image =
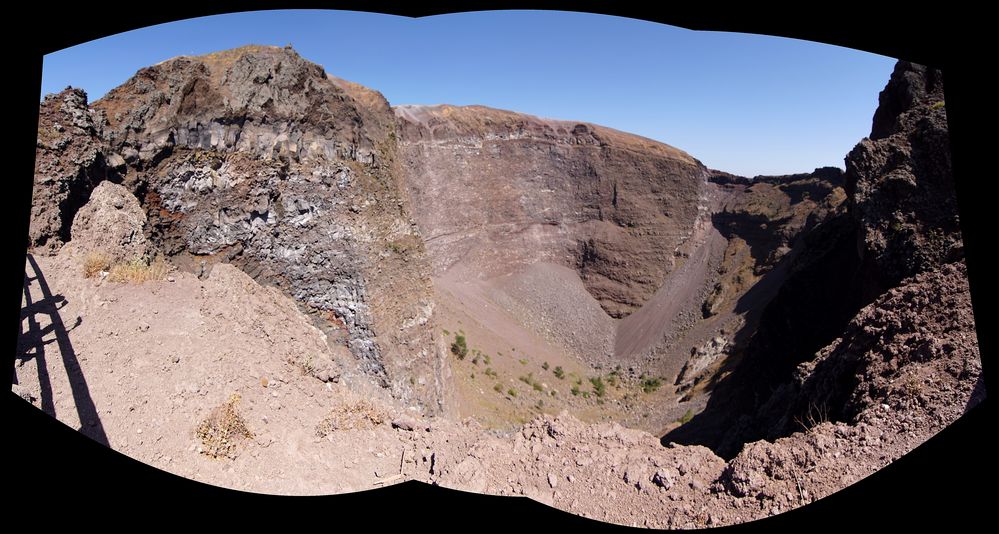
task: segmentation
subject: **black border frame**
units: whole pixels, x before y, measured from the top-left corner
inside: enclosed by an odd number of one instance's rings
[[[756,33],[810,40],[865,50],[934,66],[944,70],[953,159],[983,366],[987,367],[994,347],[989,314],[994,293],[987,261],[993,183],[985,170],[987,117],[979,114],[992,105],[981,79],[991,69],[974,54],[984,50],[976,40],[989,33],[973,12],[958,13],[947,7],[916,9],[911,7],[878,13],[872,5],[810,5],[790,11],[745,4],[728,9],[713,5],[648,7],[590,2],[511,2],[478,0],[471,2],[425,5],[399,5],[378,1],[340,1],[174,2],[135,12],[135,6],[88,6],[90,10],[40,5],[21,6],[10,22],[28,21],[19,39],[8,44],[8,61],[14,61],[6,85],[14,90],[7,109],[14,112],[12,192],[7,250],[13,250],[3,309],[11,325],[8,341],[16,343],[13,321],[15,291],[19,309],[30,200],[34,156],[43,54],[111,34],[174,20],[247,10],[317,8],[354,10],[413,16],[499,9],[556,9],[632,17],[696,29]],[[33,509],[38,513],[16,515],[38,520],[67,519],[82,526],[111,525],[137,512],[147,514],[141,525],[174,523],[191,527],[209,523],[259,525],[297,520],[321,522],[331,527],[478,528],[484,524],[508,530],[538,527],[577,529],[616,528],[554,510],[525,499],[486,497],[411,483],[363,493],[323,497],[281,497],[250,494],[208,486],[159,471],[94,442],[7,393],[7,481],[13,495],[7,510]],[[986,485],[994,472],[993,442],[986,439],[990,414],[987,400],[929,442],[865,480],[827,498],[786,514],[730,528],[747,530],[821,527],[840,528],[973,528],[985,523],[989,511]],[[14,351],[10,352],[8,379],[12,373]]]

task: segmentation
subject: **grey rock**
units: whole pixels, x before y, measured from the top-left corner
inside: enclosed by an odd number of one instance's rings
[[[668,471],[664,470],[657,470],[653,475],[651,479],[653,483],[662,488],[668,490],[673,486],[674,482],[674,478]]]

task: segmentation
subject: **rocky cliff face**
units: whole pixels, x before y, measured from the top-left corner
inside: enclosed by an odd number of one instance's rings
[[[404,106],[395,108],[402,125],[400,151],[405,163],[408,191],[419,209],[415,213],[438,275],[450,269],[469,271],[485,277],[497,276],[538,261],[556,263],[576,270],[589,292],[612,318],[625,317],[644,305],[678,263],[678,249],[690,236],[705,185],[705,167],[686,153],[657,142],[594,125],[550,120],[477,106]]]
[[[103,123],[101,117],[87,107],[87,99],[84,91],[68,89],[58,94],[47,95],[39,108],[39,119],[31,214],[29,229],[29,246],[37,250],[56,251],[70,239],[72,221],[77,210],[86,203],[94,186],[102,180],[118,178],[114,168],[120,161],[108,161],[106,147],[101,137]]]
[[[64,150],[54,164],[60,172],[50,172],[43,146],[35,183],[48,184],[56,174],[60,190],[87,189],[106,177],[103,168],[114,167],[118,177],[142,202],[149,216],[147,233],[160,250],[194,270],[209,270],[216,261],[231,261],[262,282],[276,285],[325,318],[328,332],[348,346],[365,373],[393,390],[398,398],[437,412],[444,407],[440,363],[430,322],[433,308],[429,271],[418,229],[408,216],[397,183],[399,171],[393,154],[394,119],[383,97],[327,76],[321,67],[304,60],[289,48],[248,47],[197,57],[180,57],[144,69],[87,110],[84,94],[72,90],[43,102],[42,117],[76,113],[80,118],[72,133],[84,156]],[[55,231],[61,221],[32,221],[35,244],[68,238]],[[52,193],[36,187],[35,195],[53,197]],[[71,216],[72,209],[45,212]]]
[[[804,235],[802,251],[789,262],[787,278],[761,316],[760,323],[732,374],[715,389],[707,409],[689,424],[667,435],[664,440],[705,444],[725,455],[734,455],[745,442],[764,437],[775,438],[788,432],[786,408],[789,383],[798,364],[812,360],[820,349],[840,336],[857,311],[906,278],[962,259],[963,253],[950,163],[941,73],[900,61],[883,93],[870,138],[862,141],[846,158],[845,188],[847,196],[846,209],[835,212]],[[824,408],[836,416],[845,409],[837,405]]]

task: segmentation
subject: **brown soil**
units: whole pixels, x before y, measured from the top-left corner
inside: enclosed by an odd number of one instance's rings
[[[539,415],[511,432],[488,433],[477,422],[422,417],[398,404],[361,374],[346,373],[339,381],[324,382],[309,373],[309,356],[329,352],[324,336],[279,290],[259,286],[236,268],[219,263],[205,280],[178,271],[168,280],[132,285],[84,278],[79,260],[66,251],[55,257],[32,257],[29,262],[25,320],[16,375],[19,390],[62,422],[134,458],[173,473],[220,486],[283,494],[324,494],[369,489],[409,479],[496,495],[522,495],[573,513],[615,523],[663,528],[722,525],[772,515],[818,499],[870,474],[920,444],[983,397],[977,351],[964,348],[906,361],[894,374],[914,401],[892,394],[893,401],[856,404],[860,411],[851,421],[821,424],[773,443],[752,443],[728,464],[703,446],[661,447],[657,436],[611,423],[586,423],[568,414]],[[863,311],[861,316],[935,317],[943,305],[956,320],[947,328],[951,339],[974,334],[964,268],[951,267],[918,277]],[[491,358],[496,369],[505,373],[520,366],[510,343],[508,354]],[[473,319],[465,314],[462,326],[473,347],[479,348]],[[517,352],[544,342],[523,334]],[[886,374],[871,368],[872,388]],[[943,294],[943,299],[912,299],[916,294]],[[468,357],[452,366],[459,371],[472,367]],[[876,390],[860,388],[862,398],[876,398]],[[78,365],[58,365],[75,359]]]

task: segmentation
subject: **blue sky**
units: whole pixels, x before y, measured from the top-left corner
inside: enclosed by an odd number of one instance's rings
[[[896,60],[865,52],[805,41],[748,34],[692,31],[652,22],[594,14],[533,11],[478,12],[418,18],[356,12],[295,10],[240,13],[180,21],[102,38],[45,56],[42,94],[56,92],[70,85],[85,89],[93,101],[132,76],[138,69],[178,55],[195,55],[250,44],[292,45],[303,57],[324,66],[327,72],[381,91],[392,104],[479,104],[552,118],[591,122],[649,137],[685,150],[710,167],[748,176],[802,172],[826,165],[842,167],[845,154],[869,132],[878,94],[888,80]]]

